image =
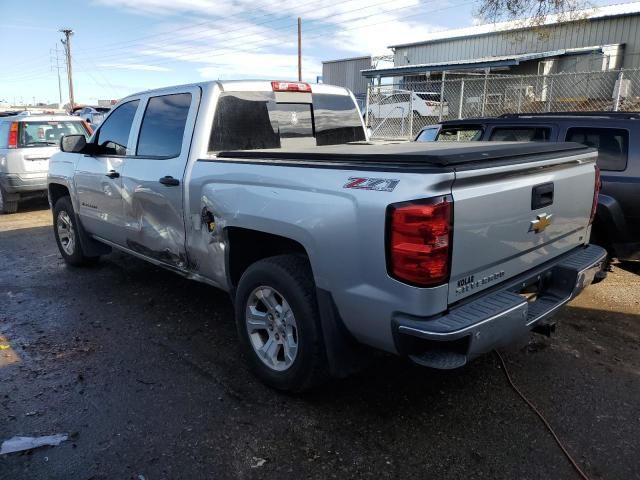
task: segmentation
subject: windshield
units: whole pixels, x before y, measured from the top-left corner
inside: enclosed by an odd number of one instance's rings
[[[65,135],[82,134],[88,137],[88,132],[82,121],[44,121],[39,121],[19,122],[18,139],[18,147],[31,147],[53,145],[58,145],[61,137]]]
[[[283,96],[276,97],[273,92],[228,92],[221,95],[218,102],[210,139],[209,150],[214,151],[293,147],[297,148],[320,145],[333,145],[365,140],[365,135],[359,111],[350,96],[326,94],[312,94],[312,103],[283,101]],[[295,100],[296,96],[290,97]]]

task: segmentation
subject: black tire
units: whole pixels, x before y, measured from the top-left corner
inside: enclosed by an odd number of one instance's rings
[[[64,260],[68,265],[75,266],[84,266],[93,265],[98,261],[99,257],[84,255],[80,241],[78,227],[76,223],[76,219],[70,197],[65,196],[58,199],[54,205],[53,214],[53,223],[54,235],[60,252]],[[67,239],[61,239],[60,234],[59,222],[65,223],[70,223],[71,227],[68,237],[72,239],[73,244],[72,248],[68,246]]]
[[[9,214],[16,213],[18,208],[18,204],[19,194],[10,194],[7,192],[0,185],[0,214]]]
[[[300,392],[308,390],[322,383],[328,376],[326,353],[322,336],[315,292],[315,287],[310,266],[306,257],[299,255],[281,255],[260,260],[249,267],[242,276],[239,282],[235,298],[235,314],[239,339],[243,355],[253,373],[264,383],[276,389],[291,392]],[[268,366],[258,355],[253,345],[248,331],[245,313],[254,292],[260,287],[268,287],[273,289],[287,301],[295,319],[297,334],[297,353],[291,365],[285,370],[278,371]]]

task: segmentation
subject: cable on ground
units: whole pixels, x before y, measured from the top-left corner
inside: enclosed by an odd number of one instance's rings
[[[539,410],[535,406],[520,390],[513,381],[510,375],[505,362],[500,353],[496,350],[494,350],[502,366],[505,375],[510,385],[513,389],[526,403],[531,409],[540,419],[551,434],[557,444],[579,475],[584,480],[590,480],[586,473],[582,470],[578,464],[573,458],[567,449],[561,441],[550,424]]]

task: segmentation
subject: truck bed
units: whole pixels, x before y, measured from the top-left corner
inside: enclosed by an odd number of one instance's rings
[[[395,168],[421,168],[451,171],[455,171],[521,163],[552,158],[558,154],[563,155],[581,154],[593,150],[583,145],[569,142],[500,142],[404,143],[374,143],[362,142],[352,144],[298,148],[259,149],[253,150],[222,151],[217,154],[217,158],[252,160],[259,161],[271,161],[279,163],[304,162],[350,166],[381,166]]]

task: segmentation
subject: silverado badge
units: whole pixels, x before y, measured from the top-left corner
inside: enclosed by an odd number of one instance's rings
[[[529,231],[533,231],[537,234],[543,231],[551,224],[552,220],[552,214],[547,215],[546,213],[542,213],[538,215],[536,219],[530,222],[530,227]]]

